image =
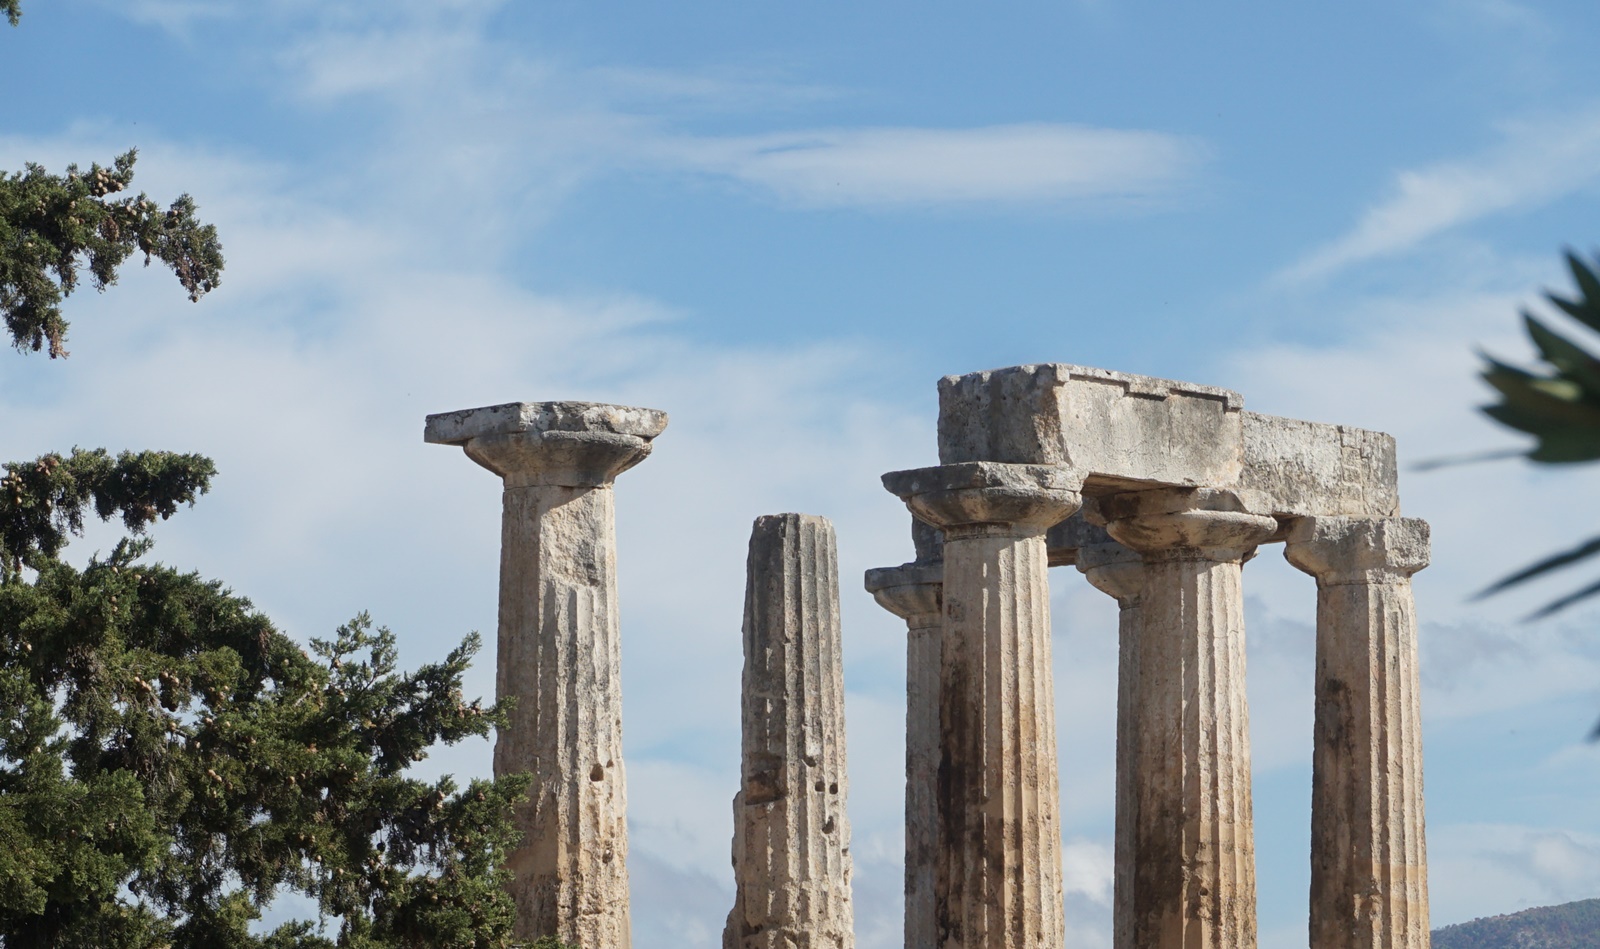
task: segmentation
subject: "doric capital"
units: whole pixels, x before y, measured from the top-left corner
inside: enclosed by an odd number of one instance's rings
[[[1404,579],[1427,566],[1430,558],[1430,533],[1427,521],[1413,518],[1304,517],[1294,522],[1289,532],[1285,549],[1286,559],[1297,568],[1316,577],[1319,584],[1378,583]]]
[[[471,459],[502,477],[507,487],[542,485],[589,487],[607,485],[619,474],[639,463],[650,453],[652,440],[667,426],[667,413],[654,409],[581,402],[546,402],[538,403],[513,403],[427,416],[424,438],[426,442],[460,445]]]
[[[1123,607],[1135,605],[1143,593],[1145,572],[1143,559],[1139,553],[1120,543],[1107,542],[1078,547],[1075,564],[1093,586],[1116,599]]]
[[[1040,534],[1079,508],[1082,475],[1060,466],[971,462],[887,473],[883,477],[883,486],[906,502],[914,516],[944,530],[947,539],[985,534],[1028,535]]]
[[[1222,561],[1243,560],[1256,546],[1278,533],[1278,523],[1273,517],[1246,512],[1235,493],[1223,490],[1203,488],[1164,488],[1100,497],[1097,509],[1113,538],[1143,554],[1146,560],[1195,558]]]
[[[909,627],[916,629],[939,625],[942,620],[943,563],[938,562],[926,563],[909,563],[896,567],[872,568],[865,572],[865,588],[883,608],[907,621]]]

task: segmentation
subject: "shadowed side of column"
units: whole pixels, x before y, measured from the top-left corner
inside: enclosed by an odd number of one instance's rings
[[[1080,548],[1077,552],[1076,566],[1096,588],[1116,599],[1119,605],[1119,632],[1115,783],[1113,921],[1113,949],[1136,949],[1133,938],[1136,828],[1139,824],[1138,808],[1140,762],[1137,742],[1142,726],[1140,718],[1148,707],[1142,695],[1139,661],[1140,605],[1144,590],[1145,569],[1138,553],[1120,544],[1109,542]]]
[[[1050,949],[1063,944],[1064,924],[1054,699],[1051,671],[1047,529],[1078,509],[1080,480],[1072,471],[1055,466],[972,462],[885,474],[885,487],[903,499],[916,517],[943,530],[943,622],[940,694],[940,756],[937,781],[939,852],[935,881],[938,946],[947,949]]]
[[[919,561],[866,571],[865,587],[884,608],[905,620],[907,627],[907,665],[904,947],[935,946],[937,939],[937,917],[935,885],[939,838],[937,796],[940,746],[939,719],[942,654],[942,560],[921,561],[922,555],[941,555],[942,537],[934,544],[919,544]],[[920,535],[934,530],[915,520]]]
[[[1241,565],[1257,546],[1278,531],[1276,519],[1242,510],[1236,495],[1208,489],[1160,489],[1112,496],[1099,503],[1113,538],[1142,554],[1144,569],[1136,660],[1141,694],[1133,743],[1137,756],[1138,791],[1135,806],[1132,944],[1143,949],[1254,949],[1257,943],[1256,890]]]

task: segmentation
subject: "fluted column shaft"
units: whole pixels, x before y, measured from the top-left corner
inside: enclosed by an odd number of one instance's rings
[[[622,757],[620,655],[612,479],[648,456],[653,438],[666,426],[666,414],[649,409],[567,402],[518,403],[429,417],[426,440],[461,445],[470,458],[503,478],[503,493],[496,694],[514,700],[507,726],[498,732],[494,755],[494,774],[533,773],[529,796],[514,816],[523,836],[508,858],[519,941],[551,936],[582,946],[626,949],[630,945],[625,776]]]
[[[1144,593],[1145,569],[1138,553],[1118,543],[1110,543],[1079,548],[1075,565],[1097,589],[1115,598],[1119,606],[1119,641],[1115,775],[1113,931],[1113,949],[1134,949],[1134,883],[1137,840],[1140,760],[1136,738],[1144,728],[1139,720],[1148,707],[1142,699],[1139,660],[1140,606]]]
[[[1313,766],[1310,943],[1312,949],[1426,949],[1430,945],[1416,618],[1410,577],[1429,563],[1428,524],[1416,519],[1305,518],[1292,529],[1285,553],[1291,563],[1318,579],[1316,707]]]
[[[520,821],[527,833],[508,861],[515,879],[520,928],[529,936],[559,933],[579,945],[628,944],[626,793],[621,748],[620,634],[617,622],[613,498],[610,487],[507,486],[503,506],[497,694],[516,698],[507,728],[500,730],[493,755],[496,775],[530,771],[535,775]]]
[[[750,539],[744,629],[742,788],[734,803],[736,899],[724,932],[724,949],[854,949],[849,825],[845,807],[848,792],[836,543],[832,526],[825,518],[797,513],[758,517]]]
[[[944,530],[943,642],[940,713],[941,743],[937,799],[941,844],[935,884],[938,946],[948,949],[1058,949],[1064,942],[1058,785],[1045,530],[1078,508],[1080,480],[1063,468],[978,462],[886,474],[885,486],[905,500],[915,516]]]
[[[1115,496],[1101,503],[1112,537],[1143,554],[1145,572],[1136,663],[1143,709],[1133,741],[1139,761],[1134,854],[1132,944],[1143,949],[1254,949],[1257,942],[1256,895],[1241,566],[1254,547],[1277,531],[1276,520],[1241,511],[1231,494],[1200,489],[1167,489]]]
[[[933,947],[937,944],[936,865],[939,844],[937,790],[940,753],[940,685],[942,658],[942,562],[905,564],[899,567],[868,570],[865,584],[880,605],[907,622],[907,666],[904,947]]]

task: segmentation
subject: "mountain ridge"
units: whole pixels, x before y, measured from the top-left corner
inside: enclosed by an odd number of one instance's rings
[[[1600,945],[1600,899],[1589,899],[1560,905],[1532,908],[1515,913],[1482,918],[1434,930],[1432,941],[1433,949],[1597,949]]]

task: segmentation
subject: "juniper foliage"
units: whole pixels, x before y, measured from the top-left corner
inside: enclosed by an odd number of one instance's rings
[[[105,168],[96,163],[85,173],[72,164],[63,175],[50,174],[40,165],[28,163],[23,172],[0,176],[0,312],[17,348],[47,349],[52,358],[65,356],[68,324],[61,312],[61,301],[79,287],[82,272],[101,292],[116,281],[119,267],[136,251],[143,253],[145,265],[158,258],[172,269],[193,302],[217,287],[225,261],[215,227],[197,220],[195,201],[185,193],[163,210],[146,195],[112,197],[127,190],[133,179],[137,150],[128,150]]]
[[[68,324],[61,313],[61,301],[78,287],[83,270],[99,292],[116,282],[119,267],[136,251],[143,253],[145,266],[158,258],[172,269],[193,302],[217,287],[225,263],[216,229],[196,219],[196,203],[184,193],[163,211],[145,194],[113,198],[130,187],[138,151],[132,148],[105,168],[94,162],[87,173],[70,164],[63,175],[53,175],[39,165],[27,162],[24,172],[0,175],[0,313],[16,347],[38,351],[47,347],[51,358],[65,357]],[[20,0],[0,0],[0,10],[13,27],[21,22]]]
[[[287,949],[509,946],[513,911],[501,867],[515,836],[509,813],[526,789],[526,777],[471,782],[423,781],[406,774],[434,745],[483,735],[504,721],[502,708],[464,699],[461,679],[480,642],[470,635],[444,661],[401,673],[393,635],[361,615],[306,651],[222,583],[147,562],[147,525],[193,502],[211,486],[213,463],[197,454],[76,452],[5,465],[0,485],[0,916],[0,944],[12,949]],[[79,569],[61,559],[65,547],[91,514],[121,521],[127,533],[110,554]],[[263,911],[289,891],[314,900],[320,919],[261,926]]]
[[[458,783],[415,779],[407,771],[436,745],[486,735],[504,720],[504,709],[462,696],[462,676],[481,643],[470,635],[442,661],[401,672],[393,634],[361,615],[305,650],[223,583],[148,561],[147,527],[203,496],[216,473],[210,460],[198,454],[78,450],[0,466],[0,947],[8,949],[481,949],[510,946],[513,914],[502,865],[515,837],[510,811],[526,791],[526,776]],[[132,184],[135,153],[57,177],[36,165],[0,178],[0,314],[16,349],[67,356],[61,304],[85,274],[102,291],[135,250],[170,265],[194,301],[215,287],[224,262],[214,228],[199,223],[187,194],[162,211],[144,195],[116,198]],[[61,556],[90,516],[120,521],[126,533],[108,554],[78,569]],[[318,918],[263,924],[263,913],[288,892],[311,899]],[[0,0],[0,12],[17,24],[20,0]]]

